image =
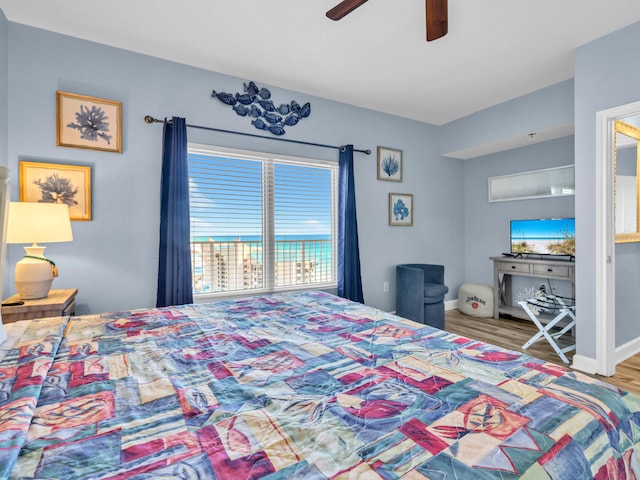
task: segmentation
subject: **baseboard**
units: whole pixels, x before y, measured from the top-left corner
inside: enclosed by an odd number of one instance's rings
[[[595,359],[577,354],[573,355],[573,364],[570,366],[573,368],[589,374],[595,374],[597,370],[597,363]]]
[[[633,356],[640,353],[640,337],[637,338],[621,346],[616,348],[614,354],[614,362],[616,365]]]
[[[614,364],[616,365],[639,353],[640,353],[640,337],[639,337],[615,349],[614,356]],[[597,374],[597,363],[595,359],[576,354],[573,358],[572,368],[586,373],[593,374]]]

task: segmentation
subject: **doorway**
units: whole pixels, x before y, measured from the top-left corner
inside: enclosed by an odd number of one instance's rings
[[[615,365],[637,352],[626,349],[616,349],[615,333],[616,329],[615,284],[615,257],[616,245],[615,241],[614,168],[614,158],[615,138],[614,121],[621,119],[640,115],[640,101],[597,112],[596,153],[596,195],[597,201],[596,224],[596,352],[595,373],[608,376],[615,374]]]

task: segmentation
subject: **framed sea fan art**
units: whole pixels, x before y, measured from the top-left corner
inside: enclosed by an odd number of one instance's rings
[[[402,151],[385,147],[377,146],[377,176],[378,180],[401,182],[402,180]]]
[[[62,146],[122,153],[122,113],[121,102],[80,95],[67,92],[57,91],[56,96],[57,115],[56,130],[56,146]]]
[[[86,221],[91,220],[91,167],[87,166],[20,161],[20,202],[63,203],[69,205],[70,220]]]
[[[389,193],[389,226],[413,226],[413,194],[395,193]]]

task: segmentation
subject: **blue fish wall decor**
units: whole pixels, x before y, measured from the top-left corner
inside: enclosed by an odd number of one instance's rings
[[[286,132],[284,127],[294,126],[302,119],[310,116],[311,106],[308,102],[301,106],[294,100],[287,104],[276,105],[271,99],[271,92],[265,88],[259,88],[254,82],[244,83],[244,92],[235,94],[212,91],[211,97],[216,98],[223,103],[230,106],[238,116],[252,118],[251,123],[256,129],[268,131],[276,135],[284,135]]]

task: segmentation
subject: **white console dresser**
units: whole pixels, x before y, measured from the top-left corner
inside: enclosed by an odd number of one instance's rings
[[[570,260],[550,259],[535,257],[520,257],[500,256],[490,258],[494,263],[494,318],[498,318],[500,313],[510,315],[518,318],[529,319],[525,311],[516,304],[515,306],[511,303],[513,298],[511,284],[512,276],[521,276],[568,281],[571,283],[571,296],[575,299],[575,262]]]

